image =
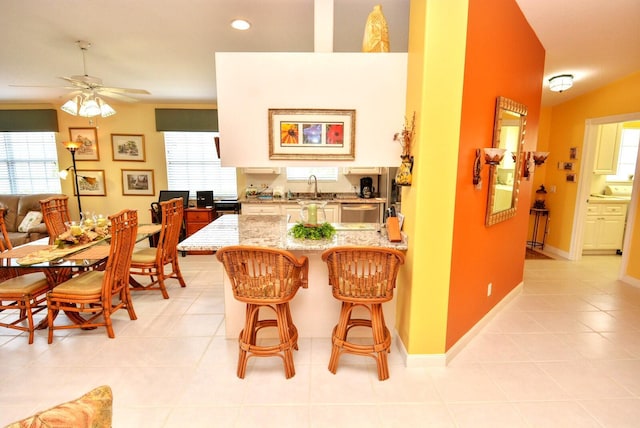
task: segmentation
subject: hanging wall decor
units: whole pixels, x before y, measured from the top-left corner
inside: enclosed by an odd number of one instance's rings
[[[415,132],[415,111],[409,124],[405,117],[405,123],[402,131],[395,134],[393,140],[399,142],[402,147],[401,164],[396,175],[395,180],[397,185],[410,186],[412,183],[412,172],[414,159],[411,155],[411,147]]]

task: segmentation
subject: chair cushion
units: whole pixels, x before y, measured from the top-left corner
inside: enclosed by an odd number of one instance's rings
[[[43,214],[39,211],[29,211],[22,221],[18,227],[18,232],[28,232],[31,227],[41,224],[43,219]]]
[[[0,296],[4,294],[13,294],[11,295],[32,293],[35,291],[44,287],[48,287],[48,283],[46,277],[41,273],[33,273],[12,278],[0,283]]]
[[[133,263],[155,263],[156,258],[157,248],[145,248],[134,252],[131,259]]]
[[[107,428],[112,426],[112,404],[113,400],[112,391],[109,386],[104,385],[94,389],[81,397],[75,400],[64,403],[19,421],[10,424],[5,428],[36,428],[53,427],[60,428],[64,427],[85,428]]]
[[[102,289],[102,283],[104,275],[104,271],[98,271],[92,270],[73,277],[55,287],[51,293],[53,295],[58,293],[62,294],[91,295],[100,294]]]

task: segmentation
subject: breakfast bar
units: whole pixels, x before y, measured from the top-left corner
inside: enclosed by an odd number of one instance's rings
[[[178,244],[178,251],[215,251],[228,245],[251,245],[289,250],[297,256],[307,256],[309,260],[309,288],[301,289],[291,303],[291,311],[301,337],[329,337],[340,313],[340,303],[333,298],[328,282],[327,268],[321,257],[322,251],[336,246],[349,245],[395,248],[402,251],[408,248],[407,236],[403,234],[401,242],[389,242],[385,228],[376,223],[332,223],[337,232],[332,238],[323,240],[310,240],[296,239],[288,232],[296,223],[287,223],[287,215],[233,215],[229,214],[219,218]],[[236,338],[244,324],[244,305],[234,299],[226,274],[222,270],[225,298],[225,325],[227,338]],[[395,320],[395,299],[383,305],[386,323],[392,332]]]

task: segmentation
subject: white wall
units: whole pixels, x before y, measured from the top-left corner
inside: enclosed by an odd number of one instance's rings
[[[400,162],[401,148],[392,136],[403,129],[405,110],[407,53],[223,53],[219,52],[215,54],[218,97],[218,112],[222,166],[305,166],[325,164],[344,166],[352,165],[367,166],[397,166]],[[268,108],[291,109],[301,108],[328,109],[356,109],[355,161],[270,161],[268,153]]]

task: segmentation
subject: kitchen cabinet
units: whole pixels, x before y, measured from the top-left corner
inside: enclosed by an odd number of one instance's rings
[[[381,167],[343,167],[343,174],[352,175],[377,175],[381,174]]]
[[[617,123],[599,125],[597,132],[597,139],[594,169],[593,173],[600,175],[612,175],[616,174],[617,170],[621,139],[622,124]]]
[[[248,203],[242,202],[241,208],[242,214],[247,215],[281,215],[279,204],[271,203],[267,204],[255,203]]]
[[[589,250],[601,251],[606,250],[607,252],[620,250],[622,249],[627,207],[627,203],[589,203],[587,206],[587,213],[584,232],[583,243],[583,251],[591,251]]]
[[[243,172],[246,174],[272,174],[277,175],[281,173],[281,168],[279,167],[246,167],[248,168],[243,168]]]
[[[290,215],[289,223],[296,223],[301,221],[301,207],[296,204],[281,204],[282,209],[281,212],[282,215]],[[339,222],[340,204],[328,204],[324,207],[325,217],[326,215],[325,221],[330,223],[334,223]],[[322,221],[320,216],[317,221]]]
[[[216,218],[214,207],[208,208],[189,208],[184,210],[184,220],[186,237],[190,236],[210,223]],[[212,252],[200,251],[196,252],[188,252],[191,254],[207,254]]]

